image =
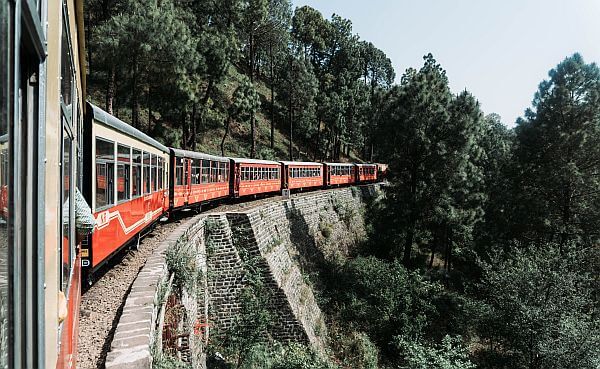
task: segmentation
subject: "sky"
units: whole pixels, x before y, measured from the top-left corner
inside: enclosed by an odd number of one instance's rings
[[[548,72],[568,56],[578,51],[587,63],[595,62],[600,64],[600,0],[374,0],[293,0],[294,7],[308,5],[320,11],[326,19],[334,13],[352,21],[354,33],[384,51],[393,63],[398,84],[405,70],[410,67],[419,69],[423,63],[422,57],[430,52],[447,72],[451,89],[456,93],[466,89],[477,98],[486,114],[493,112],[499,114],[506,125],[514,126],[515,121],[529,107],[540,82],[548,77]]]

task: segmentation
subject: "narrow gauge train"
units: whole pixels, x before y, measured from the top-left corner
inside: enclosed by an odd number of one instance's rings
[[[94,273],[124,246],[133,242],[138,242],[143,231],[164,215],[183,208],[200,207],[204,204],[225,199],[242,199],[259,195],[276,194],[283,190],[304,190],[373,182],[377,180],[377,164],[330,163],[277,161],[222,157],[167,147],[88,102],[84,128],[84,167],[83,194],[91,206],[96,222],[96,231],[80,246],[81,263],[88,283],[92,283]]]

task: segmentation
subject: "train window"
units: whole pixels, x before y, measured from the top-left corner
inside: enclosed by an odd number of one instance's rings
[[[66,129],[63,129],[62,168],[62,198],[61,202],[62,206],[62,232],[61,255],[61,290],[66,293],[69,280],[72,261],[74,255],[72,228],[73,223],[72,218],[73,200],[71,195],[72,151],[72,139]]]
[[[143,172],[144,180],[143,178],[144,185],[143,189],[144,187],[143,194],[147,194],[151,193],[150,182],[151,184],[150,163],[150,153],[144,151],[143,156]]]
[[[151,154],[151,191],[153,192],[157,191],[158,187],[157,188],[158,181],[157,177],[158,171],[157,172],[158,164],[157,159],[158,159],[157,155]]]
[[[163,189],[164,185],[164,175],[165,173],[164,162],[163,158],[159,158],[158,161],[158,185],[159,189]]]
[[[220,170],[219,182],[224,182],[225,180],[226,171],[225,170],[225,163],[221,162],[219,162],[219,172]]]
[[[201,183],[208,183],[209,181],[210,165],[210,161],[206,160],[202,160],[201,175]]]
[[[176,185],[182,185],[184,184],[183,177],[183,159],[177,159],[176,161],[176,165],[175,172],[176,170],[175,177]]]
[[[200,184],[201,182],[200,183],[201,164],[202,160],[198,159],[192,159],[191,170],[191,184]]]
[[[218,182],[218,170],[219,170],[218,166],[218,162],[214,161],[211,161],[211,182],[213,183]]]
[[[132,152],[133,153],[132,158],[133,165],[132,166],[132,197],[136,197],[141,195],[142,173],[142,150],[133,149]]]
[[[117,148],[117,201],[129,200],[130,196],[130,179],[131,157],[131,149],[130,147],[118,144]]]
[[[67,108],[68,112],[72,114],[71,107],[73,103],[73,71],[70,42],[69,41],[68,22],[64,21],[63,24],[61,44],[61,93],[62,101]],[[68,117],[69,122],[73,121],[72,115]]]
[[[114,143],[100,138],[96,138],[96,210],[114,203]]]

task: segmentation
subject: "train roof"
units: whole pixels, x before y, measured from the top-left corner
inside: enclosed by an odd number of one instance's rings
[[[260,164],[271,164],[280,165],[280,163],[275,161],[263,160],[258,159],[240,158],[229,158],[232,160],[236,163],[241,163]]]
[[[322,163],[314,162],[307,162],[289,161],[281,161],[279,162],[287,166],[292,165],[301,165],[305,166],[309,165],[313,166],[318,165],[323,165]]]
[[[356,165],[361,167],[368,166],[377,166],[377,164],[373,163],[363,163],[359,164],[357,163]]]
[[[224,157],[218,156],[197,152],[186,150],[171,148],[169,149],[178,157],[185,157],[189,158],[209,160],[223,162],[229,162],[229,157]]]
[[[328,165],[345,166],[352,166],[356,164],[352,163],[345,163],[329,162],[325,162],[324,164]]]
[[[91,103],[87,102],[93,113],[93,118],[103,124],[141,141],[158,149],[167,153],[169,152],[169,148],[142,132],[108,113]]]

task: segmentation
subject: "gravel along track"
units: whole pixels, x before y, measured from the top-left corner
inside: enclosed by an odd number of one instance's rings
[[[131,286],[139,271],[144,265],[147,258],[159,244],[163,240],[181,223],[178,219],[167,223],[157,224],[155,229],[141,240],[138,251],[125,251],[121,260],[117,256],[106,272],[83,294],[81,302],[78,343],[78,358],[77,369],[91,369],[104,368],[106,356],[110,348],[111,341],[122,310],[124,301],[129,292]],[[192,212],[186,214],[192,215]]]

